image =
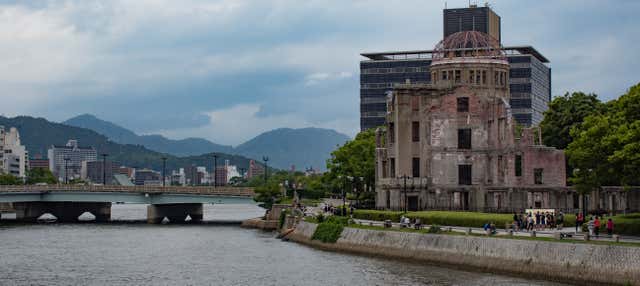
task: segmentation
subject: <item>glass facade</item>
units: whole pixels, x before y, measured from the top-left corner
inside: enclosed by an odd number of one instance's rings
[[[411,59],[390,59],[386,58],[361,61],[360,66],[360,115],[361,130],[378,127],[385,124],[386,106],[386,94],[393,89],[394,84],[404,83],[408,80],[413,83],[431,83],[429,68],[432,59],[423,58]],[[548,66],[533,55],[527,54],[512,54],[507,55],[510,66],[509,78],[512,113],[517,122],[525,126],[539,125],[543,118],[543,113],[547,110],[551,97],[551,70]]]
[[[404,83],[408,80],[413,83],[430,83],[430,78],[429,65],[432,63],[430,59],[417,59],[413,60],[380,60],[362,61],[360,64],[360,107],[361,121],[360,119],[361,130],[378,127],[385,124],[386,106],[386,94],[393,89],[394,84]]]

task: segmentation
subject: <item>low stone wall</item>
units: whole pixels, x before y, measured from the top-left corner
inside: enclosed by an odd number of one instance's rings
[[[427,234],[345,228],[337,242],[332,244],[310,240],[318,225],[300,221],[293,233],[286,236],[291,240],[328,250],[341,251],[440,263],[468,267],[483,271],[502,272],[528,276],[542,279],[607,284],[625,284],[640,285],[640,247],[609,246],[601,245],[522,240],[467,236]]]
[[[255,218],[253,219],[249,219],[242,222],[241,226],[243,227],[250,228],[254,228],[266,230],[276,230],[278,226],[278,220],[264,220],[260,218]]]

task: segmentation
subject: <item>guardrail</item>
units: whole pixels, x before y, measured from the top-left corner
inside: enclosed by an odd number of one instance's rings
[[[85,185],[11,185],[9,186],[0,186],[0,192],[12,193],[17,192],[102,192],[125,192],[130,193],[134,192],[143,193],[164,193],[187,194],[216,195],[224,195],[250,197],[254,196],[253,188],[241,187],[224,187],[202,186],[193,187],[191,186],[168,186],[164,187],[160,186],[107,186]]]

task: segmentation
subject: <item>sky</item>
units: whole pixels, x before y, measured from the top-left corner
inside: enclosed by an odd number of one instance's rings
[[[409,0],[397,1],[359,1],[231,0],[209,1],[200,0],[24,1],[0,1],[0,116],[30,115],[60,122],[77,115],[89,113],[143,134],[162,134],[171,138],[200,137],[222,144],[237,145],[265,131],[283,127],[328,127],[353,137],[359,130],[359,69],[360,53],[382,51],[432,49],[442,37],[442,11],[446,1]],[[556,96],[573,91],[595,92],[603,101],[615,99],[638,81],[640,22],[640,1],[550,1],[524,1],[504,0],[489,2],[502,19],[502,45],[532,45],[552,62],[552,94]],[[450,8],[468,6],[468,0],[450,1],[445,4]]]

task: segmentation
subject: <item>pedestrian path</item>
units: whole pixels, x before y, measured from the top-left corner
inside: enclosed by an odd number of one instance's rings
[[[584,240],[585,233],[580,231],[576,232],[574,227],[565,227],[561,229],[547,229],[535,231],[535,235],[538,237],[545,237],[552,238],[556,237],[560,234],[564,235],[563,239]],[[438,226],[444,230],[449,230],[462,233],[470,232],[474,234],[479,234],[486,235],[487,232],[482,227],[471,227],[449,226]],[[355,222],[362,225],[384,226],[384,222],[378,221],[358,219],[354,219]],[[640,243],[640,237],[636,236],[619,236],[620,242],[627,242]],[[511,229],[500,228],[496,228],[496,236],[505,236],[510,235]],[[532,237],[532,231],[513,231],[513,236],[526,237]],[[598,237],[591,237],[591,240],[598,241],[614,241],[613,237],[606,235],[601,235]],[[392,222],[392,227],[396,228],[407,227],[397,222]],[[422,228],[428,228],[432,225],[422,225]],[[414,225],[409,226],[414,228]]]

